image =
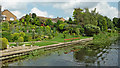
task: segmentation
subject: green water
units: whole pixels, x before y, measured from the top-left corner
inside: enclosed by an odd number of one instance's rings
[[[110,45],[100,46],[98,46],[88,45],[84,47],[83,45],[77,44],[67,47],[61,48],[56,49],[51,51],[52,50],[47,51],[46,50],[47,54],[41,55],[38,57],[33,57],[29,59],[26,59],[28,58],[22,60],[16,61],[9,63],[7,63],[7,66],[118,66],[118,51],[120,42],[119,42],[120,40],[118,40],[118,41]]]

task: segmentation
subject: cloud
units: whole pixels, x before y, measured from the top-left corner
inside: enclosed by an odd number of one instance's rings
[[[106,16],[107,16],[112,19],[114,17],[118,17],[118,9],[114,7],[112,7],[106,2],[102,2],[100,3],[96,6],[90,9],[90,10],[96,8],[97,8],[97,12],[98,12],[103,15]]]
[[[10,2],[5,1],[7,2],[5,2],[1,1],[0,4],[3,8],[4,7],[3,9],[16,10],[23,10],[27,8],[27,4],[29,3],[25,2],[14,2],[14,0]]]
[[[30,13],[36,13],[37,16],[49,17],[53,17],[51,18],[55,17],[53,15],[49,15],[47,11],[42,11],[35,7],[31,9]]]
[[[46,11],[42,11],[35,7],[31,9],[30,13],[36,13],[37,16],[44,16],[44,17],[48,16],[48,13]]]
[[[61,3],[57,3],[52,6],[55,8],[62,9],[65,13],[70,14],[72,15],[74,10],[74,8],[83,8],[81,9],[86,8],[91,8],[97,5],[99,2],[81,2],[81,0],[76,0],[78,1],[73,0],[75,1],[71,0],[70,1],[70,2]],[[72,1],[72,2],[71,3],[71,1]]]
[[[68,20],[69,20],[69,17],[66,17],[63,19]]]
[[[10,11],[16,16],[17,16],[18,19],[22,17],[24,15],[26,14],[24,14],[19,11]]]
[[[53,5],[54,8],[58,8],[63,10],[66,14],[71,14],[72,17],[72,15],[75,7],[76,8],[83,8],[81,9],[85,8],[89,8],[90,10],[96,8],[97,8],[97,12],[99,12],[101,14],[105,16],[107,16],[112,19],[114,17],[118,17],[118,9],[115,7],[110,6],[107,2],[82,2],[79,0],[76,1],[78,2],[73,1],[73,2],[59,3]],[[71,1],[72,1],[73,0],[71,0]]]

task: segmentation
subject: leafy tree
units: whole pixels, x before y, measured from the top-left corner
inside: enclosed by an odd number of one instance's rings
[[[78,24],[84,25],[82,24],[84,24],[83,21],[83,11],[82,13],[83,9],[77,8],[75,8],[73,14],[74,21]]]
[[[37,16],[35,13],[32,13],[32,17],[34,20]]]
[[[20,32],[19,36],[20,35],[22,37],[26,36],[25,35],[25,33],[24,32]]]
[[[2,22],[2,31],[8,31],[9,29],[9,22],[5,21],[7,22]]]
[[[79,36],[80,32],[80,28],[76,28],[76,30],[75,31],[78,36]]]
[[[85,34],[89,36],[93,36],[94,34],[98,34],[100,32],[100,28],[97,26],[91,24],[87,24],[87,26],[86,24],[84,28],[85,30]]]
[[[65,30],[68,30],[68,24],[67,23],[63,23],[59,25],[59,29],[61,33],[62,32]]]
[[[46,21],[46,25],[53,26],[53,23],[51,19],[47,19]]]
[[[113,19],[113,23],[115,26],[116,27],[120,28],[120,18],[118,18],[114,17]]]
[[[18,41],[19,44],[24,41],[24,38],[23,37],[19,37],[17,41]]]
[[[8,40],[5,38],[0,38],[0,44],[3,44],[1,45],[0,45],[0,49],[6,49],[8,44],[9,44]]]
[[[98,20],[98,25],[102,31],[107,31],[108,27],[107,26],[107,22],[106,18],[101,15],[99,15]]]
[[[71,24],[75,23],[74,22],[73,23],[72,18],[69,18],[68,22],[66,23]]]
[[[19,33],[13,33],[15,34],[11,34],[13,42],[17,41],[19,37]]]
[[[113,29],[114,27],[114,25],[110,18],[109,19],[106,15],[104,18],[105,18],[107,22],[107,26],[109,29]]]
[[[30,19],[31,17],[27,14],[26,13],[25,20],[28,25],[30,25]]]
[[[108,27],[107,29],[107,22],[105,18],[104,17],[102,23],[103,27],[102,25],[103,28],[102,29],[103,31],[107,31]]]
[[[66,38],[66,37],[69,32],[68,31],[64,31],[63,33],[63,37]]]
[[[6,31],[2,31],[2,38],[4,38],[8,39],[9,42],[12,42],[11,35],[11,33]]]
[[[45,34],[47,35],[51,34],[51,28],[48,26],[46,26],[45,29]]]

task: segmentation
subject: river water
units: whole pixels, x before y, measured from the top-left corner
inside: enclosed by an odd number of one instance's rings
[[[58,49],[52,52],[47,55],[43,55],[39,57],[35,58],[37,57],[34,58],[34,57],[31,59],[26,59],[22,60],[9,63],[8,62],[8,66],[116,66],[120,65],[118,62],[119,61],[118,57],[119,49],[118,51],[120,44],[120,38],[118,41],[110,45],[101,47],[91,46],[80,47],[82,46],[78,44],[71,46],[73,47],[67,47],[60,49]]]

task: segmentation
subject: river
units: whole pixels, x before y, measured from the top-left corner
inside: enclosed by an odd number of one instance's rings
[[[118,52],[120,56],[120,52],[119,52],[120,50],[118,50],[120,45],[120,39],[117,39],[119,40],[114,43],[113,44],[100,47],[94,46],[88,46],[82,47],[81,45],[77,44],[69,47],[65,47],[60,49],[58,49],[54,51],[49,53],[50,54],[39,56],[41,57],[34,57],[31,59],[25,59],[17,61],[12,62],[7,64],[9,66],[116,66],[120,65],[118,62],[119,60]]]

